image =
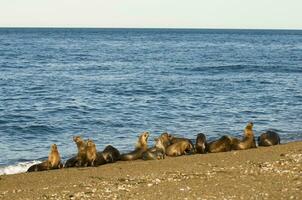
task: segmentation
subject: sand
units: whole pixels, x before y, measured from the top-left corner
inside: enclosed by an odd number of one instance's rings
[[[198,154],[173,158],[169,157],[164,160],[150,161],[122,161],[97,167],[61,169],[49,171],[0,176],[0,199],[115,199],[302,199],[302,142],[294,142],[277,146],[213,154]]]

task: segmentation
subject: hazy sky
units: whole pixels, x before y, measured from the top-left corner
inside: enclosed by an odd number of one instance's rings
[[[302,0],[0,0],[0,27],[95,27],[140,27],[144,28],[148,27],[185,28],[279,28],[302,29]]]

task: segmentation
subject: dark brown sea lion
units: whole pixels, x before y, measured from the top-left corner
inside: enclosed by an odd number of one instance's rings
[[[97,151],[96,146],[94,142],[92,140],[88,139],[86,143],[86,162],[88,162],[84,165],[91,166],[95,166],[95,161],[97,157]]]
[[[51,146],[51,150],[49,156],[48,155],[48,160],[41,162],[43,163],[36,164],[30,167],[27,171],[27,172],[42,171],[54,169],[59,169],[63,167],[58,149],[56,144],[52,144]]]
[[[166,155],[171,156],[179,156],[192,153],[194,150],[194,148],[191,143],[187,140],[182,140],[178,142],[171,145],[167,147],[166,151]]]
[[[33,165],[30,167],[28,167],[30,168],[26,171],[29,172],[44,171],[49,170],[49,165],[48,161],[44,161],[41,163]]]
[[[232,138],[228,136],[222,136],[222,137],[215,141],[209,142],[211,143],[206,144],[206,151],[210,153],[214,153],[223,152],[231,151],[232,149]]]
[[[103,153],[108,154],[104,157],[106,157],[108,163],[112,163],[117,161],[120,160],[120,154],[119,150],[114,147],[110,145],[108,145],[108,147],[107,145],[103,151]]]
[[[75,156],[71,158],[66,161],[64,165],[64,168],[76,167],[78,160],[77,161],[77,156]]]
[[[202,133],[200,133],[197,135],[195,147],[197,153],[203,154],[206,153],[206,143],[207,145],[206,136]]]
[[[134,160],[142,158],[142,154],[148,149],[147,143],[149,135],[149,132],[143,132],[139,137],[136,146],[135,150],[129,153],[123,154],[121,156],[121,160],[124,161]]]
[[[236,138],[232,138],[232,150],[243,150],[251,148],[256,148],[256,143],[254,137],[253,127],[253,123],[251,122],[249,123],[248,123],[244,131],[244,136],[242,140],[240,140]]]
[[[269,146],[276,145],[280,144],[280,139],[279,134],[271,130],[269,130],[261,134],[258,138],[258,145],[261,146]]]
[[[155,138],[155,143],[156,141],[155,147],[147,150],[147,151],[143,153],[142,159],[145,160],[157,160],[164,159],[165,157],[166,152],[164,144],[163,145],[164,138],[161,137]]]

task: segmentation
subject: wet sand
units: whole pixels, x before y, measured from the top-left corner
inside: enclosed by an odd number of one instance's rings
[[[255,149],[212,154],[199,154],[174,158],[169,157],[164,160],[152,161],[144,161],[140,160],[130,162],[122,161],[93,168],[76,168],[10,175],[0,175],[0,199],[302,199],[302,142],[293,142],[286,144],[270,147],[263,147]]]

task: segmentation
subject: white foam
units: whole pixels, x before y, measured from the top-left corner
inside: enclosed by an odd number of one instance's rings
[[[35,161],[21,162],[15,165],[12,165],[8,166],[0,167],[0,175],[4,175],[13,174],[23,173],[27,171],[29,167],[35,164],[41,163],[41,161],[39,161],[33,160]]]

